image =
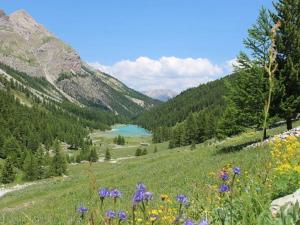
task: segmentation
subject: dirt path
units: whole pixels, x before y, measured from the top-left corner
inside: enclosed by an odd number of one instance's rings
[[[30,186],[37,183],[33,182],[30,182],[32,183],[19,184],[16,185],[12,187],[8,187],[6,188],[4,187],[0,187],[0,198],[1,198],[7,194],[8,193],[21,190]]]

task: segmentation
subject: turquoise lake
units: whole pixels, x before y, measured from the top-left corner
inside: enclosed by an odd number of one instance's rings
[[[124,125],[124,124],[122,125],[116,125],[111,128],[113,129],[109,131],[110,134],[114,136],[118,135],[127,136],[148,136],[152,134],[147,130],[136,125],[128,124]]]

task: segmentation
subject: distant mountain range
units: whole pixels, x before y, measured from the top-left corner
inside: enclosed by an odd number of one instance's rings
[[[95,106],[114,113],[131,117],[135,116],[147,110],[160,103],[160,101],[155,100],[128,87],[118,80],[107,74],[93,68],[83,61],[81,59],[79,55],[73,48],[56,37],[44,27],[36,22],[28,13],[22,10],[13,13],[7,16],[3,10],[0,10],[0,63],[4,66],[6,65],[18,71],[26,73],[29,77],[38,77],[43,79],[47,85],[40,88],[45,89],[46,95],[59,101],[63,99],[67,99],[71,102],[81,105],[86,105]],[[6,76],[11,76],[6,70]]]
[[[179,94],[174,91],[167,89],[156,89],[152,90],[144,91],[143,93],[148,96],[152,98],[157,99],[161,101],[165,102],[176,96],[177,94]]]

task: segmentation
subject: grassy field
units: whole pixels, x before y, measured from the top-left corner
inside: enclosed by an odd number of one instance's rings
[[[18,192],[9,193],[0,200],[0,224],[6,225],[11,224],[78,224],[78,216],[75,209],[82,203],[90,208],[92,203],[91,197],[93,188],[107,187],[121,189],[123,197],[114,207],[130,211],[129,201],[132,197],[136,183],[141,182],[145,183],[150,191],[154,192],[154,198],[159,200],[159,194],[166,193],[173,198],[178,194],[184,193],[191,199],[196,199],[191,203],[203,208],[210,201],[208,199],[212,184],[216,184],[216,179],[210,174],[215,173],[228,164],[235,165],[241,167],[243,172],[260,175],[261,169],[270,159],[269,149],[267,145],[250,149],[244,149],[243,147],[259,139],[262,133],[249,131],[238,136],[226,139],[220,142],[213,140],[197,145],[196,149],[192,151],[189,146],[173,149],[167,149],[167,143],[157,144],[158,152],[152,153],[155,145],[151,144],[148,148],[148,155],[120,161],[113,164],[108,162],[91,164],[87,163],[69,166],[67,177],[47,179]],[[142,138],[127,138],[125,147],[113,149],[112,138],[94,134],[92,135],[101,156],[106,147],[112,148],[112,158],[134,156],[136,148],[141,142],[150,142],[150,137]],[[284,126],[270,130],[269,134],[273,135],[284,131]],[[299,126],[299,121],[294,126]],[[246,179],[241,176],[241,180]]]

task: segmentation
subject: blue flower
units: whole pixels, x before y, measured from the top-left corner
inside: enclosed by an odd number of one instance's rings
[[[101,199],[102,199],[106,198],[110,196],[110,192],[108,188],[102,188],[98,190],[98,193]]]
[[[234,167],[233,170],[234,174],[240,174],[241,173],[241,169],[238,167]]]
[[[88,212],[88,208],[84,207],[86,206],[80,205],[80,207],[78,207],[77,212],[83,215],[84,214]]]
[[[144,197],[144,192],[142,191],[136,191],[133,197],[133,204],[135,205],[142,201],[143,201]]]
[[[109,219],[112,219],[116,217],[116,213],[114,211],[110,210],[109,209],[106,213],[106,217]]]
[[[149,201],[153,199],[153,193],[149,192],[145,192],[143,195],[143,200]]]
[[[229,191],[230,189],[228,185],[222,184],[220,187],[219,192],[224,193]]]
[[[185,195],[181,194],[179,195],[177,195],[176,199],[180,204],[187,205],[188,203],[188,199]]]
[[[209,222],[205,219],[204,219],[200,221],[199,225],[209,225]]]
[[[119,210],[118,215],[119,220],[123,221],[127,219],[127,215],[126,212],[122,211],[120,211]]]
[[[189,220],[186,220],[184,225],[194,225],[194,222],[193,221],[188,219]]]
[[[115,198],[120,198],[122,194],[121,193],[118,189],[113,189],[112,191],[111,189],[110,196],[111,197],[117,199]]]
[[[220,178],[225,181],[229,179],[229,173],[228,175],[227,171],[224,171],[224,170],[220,172],[219,175]]]
[[[136,190],[139,191],[147,192],[146,191],[146,186],[142,183],[138,183],[136,186]]]

